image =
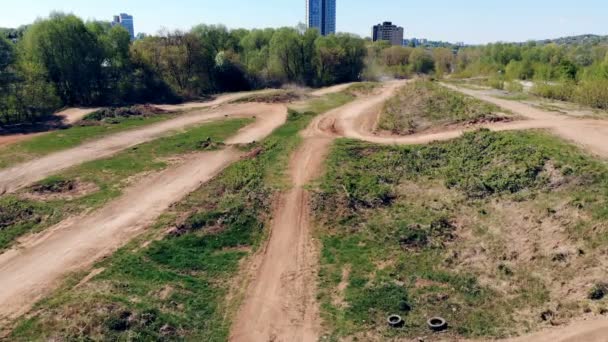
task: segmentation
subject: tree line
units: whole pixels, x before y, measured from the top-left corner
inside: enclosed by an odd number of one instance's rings
[[[62,13],[54,13],[20,30],[0,30],[0,125],[36,120],[63,106],[106,106],[150,102],[174,102],[204,97],[213,93],[261,88],[291,83],[308,86],[321,86],[359,80],[363,72],[366,53],[366,41],[356,36],[341,34],[324,37],[319,35],[318,31],[301,28],[289,28],[254,30],[230,30],[222,26],[199,25],[188,31],[166,31],[131,42],[128,32],[119,26],[112,27],[108,22],[84,22],[76,16]]]

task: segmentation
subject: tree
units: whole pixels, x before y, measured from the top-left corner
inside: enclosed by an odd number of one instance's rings
[[[421,48],[415,48],[412,52],[410,56],[410,60],[412,71],[418,73],[427,74],[431,73],[434,69],[435,65],[434,61],[430,55],[425,49]]]
[[[23,56],[27,62],[36,65],[36,69],[45,74],[48,79],[56,89],[64,104],[71,105],[88,105],[96,103],[101,97],[101,93],[104,87],[103,82],[102,64],[104,60],[104,49],[93,32],[89,31],[82,21],[74,15],[67,15],[59,13],[54,13],[47,19],[38,21],[26,31],[21,46]]]

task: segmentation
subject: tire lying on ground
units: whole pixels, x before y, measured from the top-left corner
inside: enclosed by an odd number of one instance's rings
[[[401,316],[397,315],[392,315],[387,318],[388,325],[394,328],[402,327],[404,324],[404,322]]]
[[[432,331],[439,332],[447,329],[448,325],[447,321],[444,319],[440,317],[433,317],[428,320],[427,323],[428,326]]]

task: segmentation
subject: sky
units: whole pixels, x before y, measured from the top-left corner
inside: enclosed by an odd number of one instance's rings
[[[373,25],[383,21],[390,21],[404,27],[406,38],[411,37],[474,44],[502,41],[526,41],[590,33],[608,35],[608,0],[517,0],[502,1],[492,0],[418,0],[414,1],[400,0],[337,0],[337,31],[354,33],[364,37],[369,36]],[[305,19],[305,0],[1,0],[0,13],[0,27],[16,27],[46,16],[54,10],[76,14],[84,19],[111,20],[114,14],[128,13],[134,16],[136,32],[155,33],[161,28],[186,30],[197,24],[223,24],[231,28],[254,28],[294,26]]]

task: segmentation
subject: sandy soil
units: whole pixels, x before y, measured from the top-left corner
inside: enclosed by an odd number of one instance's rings
[[[20,245],[0,255],[0,318],[12,319],[28,311],[32,304],[42,298],[59,285],[63,276],[71,272],[89,267],[99,258],[108,255],[145,229],[164,211],[171,205],[199,187],[241,156],[233,147],[224,150],[193,155],[180,165],[166,170],[127,190],[124,195],[94,213],[81,217],[69,219],[39,234],[32,235],[20,240]],[[241,115],[246,110],[252,110],[259,114],[255,124],[240,131],[231,141],[245,143],[261,139],[286,120],[286,110],[284,106],[255,105],[230,107],[231,111],[224,110],[216,112],[216,116],[227,114]],[[114,137],[98,143],[97,148],[104,146],[112,149],[112,143],[118,139]],[[121,136],[125,139],[147,136],[140,130]],[[179,128],[198,121],[179,121]],[[90,146],[81,151],[91,151]]]
[[[73,148],[48,155],[41,158],[20,164],[0,171],[0,194],[6,192],[12,192],[64,169],[92,160],[110,156],[127,148],[162,137],[176,130],[183,129],[189,126],[220,119],[227,117],[257,117],[256,123],[252,127],[248,127],[235,138],[228,140],[229,143],[250,141],[257,136],[265,136],[285,121],[286,113],[285,105],[255,104],[239,104],[237,105],[226,105],[214,110],[207,110],[195,111],[172,119],[148,126],[111,135]],[[259,130],[263,130],[262,135]]]
[[[260,94],[274,91],[272,89],[271,89],[257,91],[230,93],[217,96],[214,100],[205,102],[201,101],[190,102],[174,105],[156,105],[154,106],[168,111],[180,111],[206,108],[219,106],[253,94]],[[71,125],[79,121],[89,114],[101,108],[69,108],[56,113],[55,115],[64,118],[63,122],[68,125]],[[0,146],[16,143],[45,133],[47,132],[39,132],[35,133],[31,133],[15,134],[0,136]]]
[[[547,128],[561,137],[573,143],[577,144],[602,157],[608,157],[608,143],[606,143],[608,135],[608,121],[592,119],[584,119],[574,118],[557,113],[543,110],[531,105],[524,103],[496,98],[487,94],[483,91],[472,90],[443,84],[448,88],[459,91],[465,94],[497,105],[523,117],[530,121],[528,124],[536,128]],[[526,126],[527,124],[519,123]],[[515,122],[511,124],[519,124]]]
[[[319,89],[311,92],[310,94],[313,96],[322,96],[333,93],[339,92],[345,90],[349,87],[355,83],[344,83],[346,84],[341,84],[324,88]]]
[[[317,252],[315,244],[311,238],[309,196],[304,186],[320,174],[323,162],[336,135],[331,131],[331,125],[327,125],[332,119],[350,115],[356,115],[363,111],[367,111],[381,104],[391,93],[387,91],[382,96],[355,101],[317,118],[303,133],[304,140],[292,157],[289,170],[293,188],[282,195],[273,217],[270,238],[262,253],[251,264],[258,268],[253,271],[254,277],[246,293],[246,298],[237,316],[231,336],[232,341],[278,341],[292,342],[317,341],[321,332],[321,325],[318,305],[315,301]]]

